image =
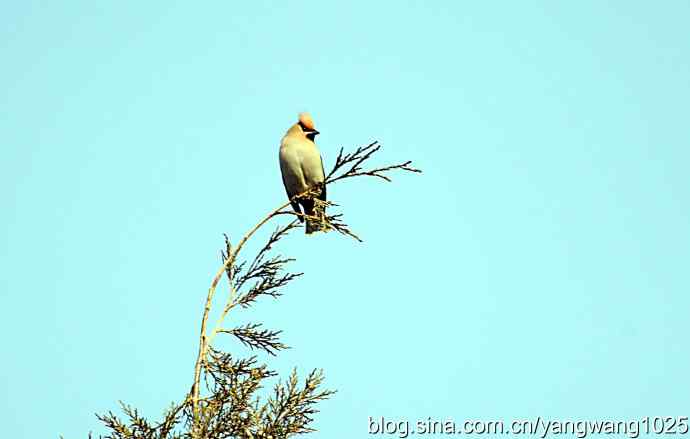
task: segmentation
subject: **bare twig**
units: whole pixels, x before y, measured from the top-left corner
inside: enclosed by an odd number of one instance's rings
[[[384,173],[397,169],[417,173],[421,173],[422,171],[411,166],[412,161],[407,161],[403,163],[376,168],[368,170],[362,170],[361,166],[365,161],[369,159],[381,148],[381,144],[376,141],[364,147],[359,147],[352,153],[343,154],[343,148],[341,148],[334,166],[325,179],[325,183],[329,184],[342,179],[360,176],[373,176],[389,182],[392,180]],[[351,164],[351,166],[347,171],[337,175],[338,171],[345,166]]]

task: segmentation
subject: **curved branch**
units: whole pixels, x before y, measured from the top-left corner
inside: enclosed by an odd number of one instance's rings
[[[291,204],[287,202],[271,212],[258,223],[243,237],[218,271],[214,277],[208,292],[201,325],[199,349],[197,359],[195,365],[194,380],[191,392],[192,394],[192,407],[194,422],[195,426],[198,421],[199,411],[198,403],[199,403],[201,369],[202,363],[205,361],[208,345],[206,334],[206,327],[213,297],[215,293],[218,283],[228,267],[233,265],[239,252],[250,237],[262,226],[277,215],[275,214]]]

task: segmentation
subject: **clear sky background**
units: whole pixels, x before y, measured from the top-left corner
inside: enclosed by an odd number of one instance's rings
[[[93,414],[117,408],[117,400],[127,401],[155,420],[170,402],[182,399],[191,386],[201,311],[209,283],[220,262],[224,232],[237,239],[265,213],[285,200],[277,159],[279,140],[300,111],[310,110],[322,135],[317,139],[328,169],[341,145],[351,149],[377,139],[384,145],[376,164],[412,160],[425,174],[397,176],[392,184],[371,180],[338,182],[328,192],[366,243],[362,245],[334,234],[305,237],[300,232],[281,243],[280,251],[297,259],[292,268],[307,273],[287,289],[281,301],[262,301],[253,312],[233,314],[230,321],[241,323],[256,319],[285,332],[283,341],[293,347],[275,359],[260,356],[284,375],[295,365],[301,374],[323,367],[327,385],[339,393],[320,407],[312,437],[367,438],[367,417],[511,419],[532,416],[588,419],[690,414],[690,320],[690,209],[688,104],[690,100],[690,2],[621,2],[170,2],[5,1],[0,8],[0,328],[3,343],[0,383],[3,438],[85,437],[88,431],[105,432]],[[224,346],[239,354],[250,353],[235,342]]]

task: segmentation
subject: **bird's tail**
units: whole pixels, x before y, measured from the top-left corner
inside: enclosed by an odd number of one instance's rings
[[[311,234],[315,232],[323,231],[325,232],[329,230],[325,215],[325,203],[321,202],[317,199],[315,199],[307,206],[305,206],[305,215],[309,215],[306,219],[305,232],[307,234]]]
[[[307,234],[311,234],[315,232],[321,231],[322,229],[321,221],[314,219],[308,219],[306,220],[305,233]]]

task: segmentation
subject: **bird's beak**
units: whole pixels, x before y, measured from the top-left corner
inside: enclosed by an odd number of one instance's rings
[[[306,134],[313,134],[315,136],[320,134],[320,132],[314,129],[312,130],[311,130]]]

